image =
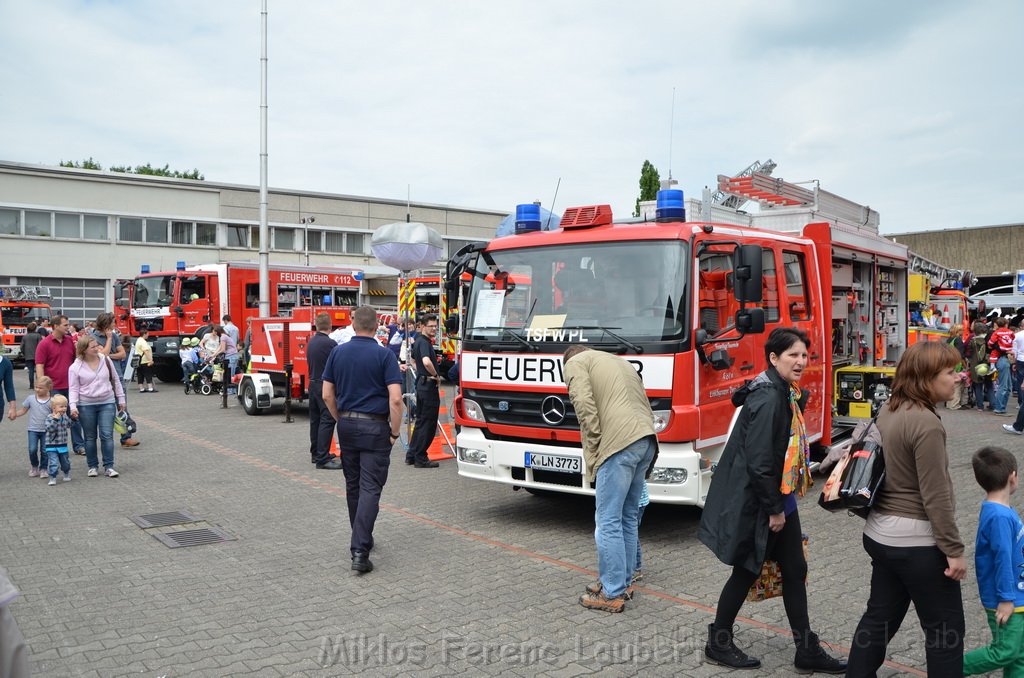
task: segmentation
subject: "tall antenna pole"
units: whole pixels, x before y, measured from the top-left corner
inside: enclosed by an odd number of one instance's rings
[[[670,121],[670,138],[669,147],[668,170],[668,178],[670,182],[672,179],[672,163],[674,120],[674,109],[676,89],[674,86],[672,92],[672,99]]]
[[[267,74],[268,70],[267,43],[268,0],[262,0],[261,15],[261,58],[260,133],[260,168],[259,245],[259,312],[262,317],[270,316],[269,255],[268,188],[267,116]]]

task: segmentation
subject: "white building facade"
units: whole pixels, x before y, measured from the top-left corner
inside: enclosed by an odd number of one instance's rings
[[[114,280],[136,276],[144,264],[152,271],[174,270],[178,261],[191,265],[230,261],[259,261],[259,187],[16,163],[0,160],[0,284],[49,286],[54,310],[77,322],[94,319],[99,312],[112,309]],[[366,271],[361,297],[368,303],[391,307],[397,304],[397,272],[383,266],[370,253],[372,231],[384,224],[407,220],[407,205],[401,201],[270,188],[268,202],[270,262],[279,264],[349,266]],[[411,221],[421,222],[439,232],[446,242],[445,258],[468,242],[491,239],[505,212],[413,203],[408,208]]]

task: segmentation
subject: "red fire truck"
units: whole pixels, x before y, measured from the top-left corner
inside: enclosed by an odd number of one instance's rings
[[[288,317],[254,318],[251,323],[251,348],[249,352],[250,369],[241,376],[238,388],[238,398],[245,412],[250,415],[257,415],[271,406],[273,398],[289,396],[298,401],[307,399],[309,379],[306,349],[310,337],[315,333],[314,320],[319,313],[329,313],[332,323],[332,329],[349,326],[351,322],[351,307],[296,307]],[[290,364],[291,381],[288,374]]]
[[[27,325],[32,322],[40,323],[51,318],[52,312],[48,301],[51,297],[48,287],[8,285],[0,287],[0,335],[2,339],[0,351],[15,360],[19,360],[21,356],[21,340],[26,332]]]
[[[768,331],[777,326],[797,326],[811,336],[810,362],[800,385],[811,392],[805,417],[809,436],[819,453],[842,431],[878,409],[887,397],[894,365],[907,345],[907,248],[877,234],[878,213],[827,192],[756,176],[718,179],[720,191],[760,202],[760,211],[750,215],[713,203],[707,190],[703,201],[683,201],[681,190],[662,192],[654,219],[616,221],[607,204],[567,209],[559,230],[541,231],[527,219],[516,234],[466,246],[449,261],[447,280],[459,280],[464,271],[472,275],[461,337],[461,394],[455,399],[458,469],[462,477],[504,484],[534,492],[595,493],[586,478],[577,420],[562,379],[561,354],[570,343],[585,342],[592,348],[617,353],[633,364],[643,380],[655,415],[661,453],[649,482],[651,501],[701,506],[736,413],[729,397],[748,380],[767,367],[762,346]],[[685,212],[702,218],[687,222]]]
[[[164,381],[175,381],[181,378],[178,350],[180,338],[195,335],[228,314],[244,336],[246,321],[259,315],[259,266],[254,263],[227,262],[186,267],[185,262],[180,262],[173,272],[151,272],[143,265],[141,274],[132,280],[118,280],[115,286],[115,315],[118,331],[127,336],[136,336],[142,327],[148,327],[154,355],[156,376]],[[355,306],[358,302],[362,271],[341,268],[270,265],[270,311],[275,316],[288,316],[298,308],[312,306]]]
[[[435,338],[434,347],[437,354],[441,374],[446,376],[455,359],[457,352],[457,338],[446,330],[448,318],[457,311],[453,304],[449,306],[447,293],[441,271],[421,271],[419,275],[400,280],[398,313],[400,318],[419,318],[427,314],[437,315],[440,328]]]

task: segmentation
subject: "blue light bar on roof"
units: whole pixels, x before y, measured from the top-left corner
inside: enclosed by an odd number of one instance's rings
[[[677,189],[667,189],[657,191],[656,204],[656,220],[661,221],[668,221],[685,220],[684,191]]]
[[[516,210],[515,233],[518,234],[528,232],[541,230],[540,206],[532,203],[517,205]]]

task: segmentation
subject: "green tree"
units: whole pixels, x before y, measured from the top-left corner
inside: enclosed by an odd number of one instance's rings
[[[143,175],[160,176],[199,180],[205,180],[204,176],[199,170],[194,168],[190,171],[171,170],[167,164],[162,167],[153,167],[149,162],[144,165],[137,165],[133,167],[129,165],[116,165],[109,168],[110,172],[129,173]],[[91,157],[87,160],[81,161],[60,161],[60,166],[84,169],[103,170],[102,166]]]
[[[656,199],[658,191],[660,187],[660,176],[658,170],[649,160],[645,160],[642,167],[639,182],[640,192],[635,205],[634,217],[640,217],[640,203],[643,201],[648,201]]]
[[[99,170],[103,169],[101,165],[94,161],[92,157],[90,157],[86,160],[80,161],[60,161],[59,166],[63,167],[84,169]]]

